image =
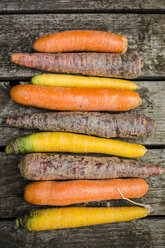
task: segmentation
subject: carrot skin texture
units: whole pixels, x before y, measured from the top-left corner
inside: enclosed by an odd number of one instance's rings
[[[136,219],[142,218],[148,215],[149,211],[147,209],[139,207],[112,207],[106,208],[108,207],[96,208],[92,207],[92,208],[88,207],[84,208],[85,207],[66,207],[64,208],[51,208],[47,209],[33,210],[28,214],[25,215],[21,218],[16,218],[16,223],[17,227],[21,227],[26,229],[30,231],[38,231],[54,229],[69,228],[73,228],[77,227],[94,225],[101,224],[116,222],[130,221]]]
[[[110,89],[102,89],[94,88],[96,89],[88,88],[69,88],[53,87],[30,85],[18,85],[11,88],[10,95],[13,100],[18,103],[30,106],[54,110],[86,111],[126,111],[138,107],[141,102],[140,95],[136,92],[128,90]]]
[[[126,52],[127,48],[127,38],[124,37],[120,35],[102,31],[90,30],[71,30],[73,31],[68,31],[60,32],[44,36],[35,41],[33,46],[34,50],[38,51],[39,52],[45,52],[49,53],[73,51],[86,51],[103,52],[107,52],[122,53]]]
[[[140,157],[144,155],[147,151],[145,147],[139,144],[129,143],[111,139],[106,139],[89,136],[85,135],[81,135],[69,133],[59,132],[44,132],[40,133],[36,133],[27,135],[17,138],[10,143],[6,148],[6,153],[9,154],[31,153],[32,152],[62,152],[85,153],[103,153],[117,156],[128,157]]]
[[[122,78],[131,79],[139,77],[141,73],[141,69],[142,65],[140,59],[137,55],[133,54],[125,54],[103,53],[59,53],[55,54],[47,53],[20,53],[16,54],[12,54],[10,57],[11,61],[22,66],[34,68],[45,71],[61,73],[80,74],[95,76]]]
[[[128,198],[139,198],[146,194],[148,190],[148,186],[146,182],[142,179],[113,179],[111,180],[81,180],[60,182],[50,181],[46,181],[34,182],[29,184],[25,187],[24,194],[24,199],[29,202],[33,204],[44,205],[57,205],[62,206],[74,204],[79,203],[84,203],[88,202],[115,199],[123,199],[119,192],[117,188],[121,191],[124,196]]]
[[[131,81],[119,79],[110,78],[94,77],[77,76],[73,75],[53,74],[40,74],[42,75],[38,75],[34,76],[31,80],[31,83],[35,85],[49,86],[58,87],[64,87],[91,88],[113,88],[122,89],[135,90],[137,89],[137,85]]]
[[[138,115],[129,113],[119,114],[112,114],[93,112],[49,112],[47,113],[39,113],[20,116],[14,116],[10,117],[5,121],[8,125],[20,128],[31,129],[36,129],[46,131],[60,131],[78,133],[92,135],[107,138],[115,137],[142,138],[148,137],[154,135],[156,127],[155,121],[143,115]]]
[[[38,153],[32,153],[24,156],[21,160],[18,166],[21,174],[25,179],[30,180],[67,180],[98,179],[104,179],[123,178],[134,177],[145,178],[151,176],[157,176],[163,173],[163,169],[156,165],[133,160],[120,159],[116,157],[95,157],[63,155],[56,154]]]

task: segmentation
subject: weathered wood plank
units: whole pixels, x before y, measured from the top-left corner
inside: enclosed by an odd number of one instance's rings
[[[53,1],[51,0],[45,1],[23,0],[25,1],[14,0],[10,1],[6,0],[0,2],[0,11],[5,13],[8,12],[18,12],[20,13],[24,11],[27,11],[32,13],[35,12],[39,13],[40,12],[46,12],[51,11],[49,12],[68,11],[72,11],[76,10],[80,11],[88,11],[107,10],[105,11],[112,10],[152,10],[161,10],[165,9],[165,2],[162,0],[151,0],[153,1],[147,0],[146,1],[140,0],[134,0],[136,1],[126,0],[121,2],[120,0],[116,0],[106,1],[107,0],[100,1],[92,0],[94,1],[77,0],[72,1],[70,0]]]
[[[38,71],[33,69],[24,68],[14,64],[9,61],[9,54],[16,52],[32,52],[32,43],[39,37],[54,32],[75,29],[92,29],[108,31],[121,34],[127,37],[129,41],[129,52],[133,52],[139,55],[143,61],[144,67],[142,73],[142,77],[159,78],[165,77],[165,53],[163,53],[165,47],[164,32],[165,20],[164,15],[158,14],[151,15],[147,14],[143,15],[139,14],[117,14],[119,15],[111,14],[49,14],[45,15],[40,14],[36,15],[0,15],[0,32],[1,30],[0,43],[1,50],[0,57],[0,79],[6,79],[10,78],[13,79],[28,78],[38,73]]]
[[[15,228],[14,222],[10,221],[1,221],[0,230],[0,240],[2,248],[9,248],[7,247],[16,248],[14,247],[21,248],[38,247],[43,248],[47,247],[52,248],[80,248],[78,247],[87,248],[98,248],[102,247],[107,248],[111,247],[116,248],[120,247],[125,248],[133,247],[156,248],[163,248],[165,245],[165,238],[164,234],[165,224],[165,219],[157,219],[153,218],[149,219],[146,218],[144,219],[128,222],[118,223],[113,223],[109,224],[86,227],[69,229],[53,230],[41,232],[31,232]]]
[[[139,87],[138,91],[141,96],[142,100],[142,105],[136,109],[131,112],[136,112],[140,114],[144,114],[154,119],[155,119],[157,126],[157,130],[155,135],[151,138],[134,140],[135,139],[128,139],[128,141],[133,142],[139,143],[147,145],[163,145],[165,137],[165,99],[164,95],[165,89],[165,81],[150,81],[146,82],[144,81],[140,81],[136,83],[140,86]],[[9,143],[12,139],[22,135],[32,133],[37,131],[35,130],[25,130],[16,128],[12,128],[4,124],[5,119],[9,116],[33,113],[38,112],[44,112],[49,110],[38,109],[17,104],[12,101],[9,96],[9,92],[11,85],[7,83],[1,83],[0,88],[0,146],[3,146]]]
[[[23,193],[25,185],[29,182],[22,178],[17,167],[18,164],[22,156],[20,155],[7,155],[4,153],[0,153],[0,169],[1,167],[0,174],[1,181],[0,190],[0,218],[17,217],[15,216],[21,215],[33,208],[38,208],[38,206],[32,205],[26,202],[23,198]],[[147,183],[149,184],[150,188],[149,192],[145,196],[135,201],[151,205],[152,209],[151,215],[165,215],[165,207],[164,203],[165,191],[165,174],[160,175],[162,176],[156,177],[151,177],[146,179]],[[165,168],[165,150],[158,149],[160,150],[148,150],[147,154],[140,160],[148,162],[152,162],[157,164]],[[85,204],[76,204],[82,206],[121,206],[130,205],[130,203],[124,200],[115,200],[111,201],[96,202]]]

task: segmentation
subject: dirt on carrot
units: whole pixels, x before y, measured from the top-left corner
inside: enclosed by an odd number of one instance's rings
[[[126,54],[104,53],[59,53],[55,54],[47,53],[20,53],[16,54],[12,54],[10,58],[12,62],[24,66],[34,68],[45,71],[61,73],[80,74],[95,76],[111,77],[118,78],[122,78],[131,79],[139,77],[141,73],[142,64],[139,57],[134,54]]]
[[[138,177],[143,178],[151,176],[157,176],[163,173],[163,169],[155,164],[141,162],[141,161],[121,159],[116,157],[97,157],[65,155],[54,154],[42,153],[32,153],[24,156],[21,160],[18,167],[19,167],[21,175],[26,179],[31,180],[70,180],[77,179],[75,180],[90,179],[104,179]]]
[[[51,112],[46,113],[39,113],[29,114],[21,116],[12,116],[6,119],[6,123],[11,126],[28,129],[35,129],[47,131],[60,131],[78,133],[92,135],[106,138],[117,137],[139,138],[143,138],[148,137],[154,135],[156,127],[155,121],[150,118],[143,115],[139,115],[131,113],[115,114],[92,112]]]

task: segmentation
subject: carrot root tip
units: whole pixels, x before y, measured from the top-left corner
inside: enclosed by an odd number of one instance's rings
[[[128,39],[126,39],[125,42],[125,46],[123,52],[124,53],[127,51],[128,47]]]
[[[16,60],[16,54],[11,54],[10,57],[10,61],[15,62]]]
[[[163,168],[161,167],[159,167],[159,173],[160,175],[163,174]]]
[[[15,221],[16,226],[19,228],[20,227],[22,222],[22,218],[17,218]]]
[[[10,152],[10,150],[8,146],[6,146],[5,151],[8,155]]]

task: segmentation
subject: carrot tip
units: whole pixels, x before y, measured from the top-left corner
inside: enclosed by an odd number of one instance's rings
[[[16,226],[19,228],[21,223],[21,218],[17,218],[15,221]]]
[[[11,54],[10,57],[10,61],[15,62],[16,60],[17,54]]]
[[[35,76],[31,79],[31,83],[34,84],[35,84]]]
[[[13,61],[13,55],[15,54],[11,54],[10,57],[10,61]]]
[[[6,124],[8,124],[9,126],[10,122],[8,117],[6,120]]]
[[[10,152],[9,153],[9,148],[10,147],[6,146],[5,151],[8,155]]]
[[[159,173],[160,175],[163,174],[163,168],[161,167],[159,167]]]
[[[123,53],[125,53],[127,51],[128,45],[128,39],[124,37],[125,41]]]

